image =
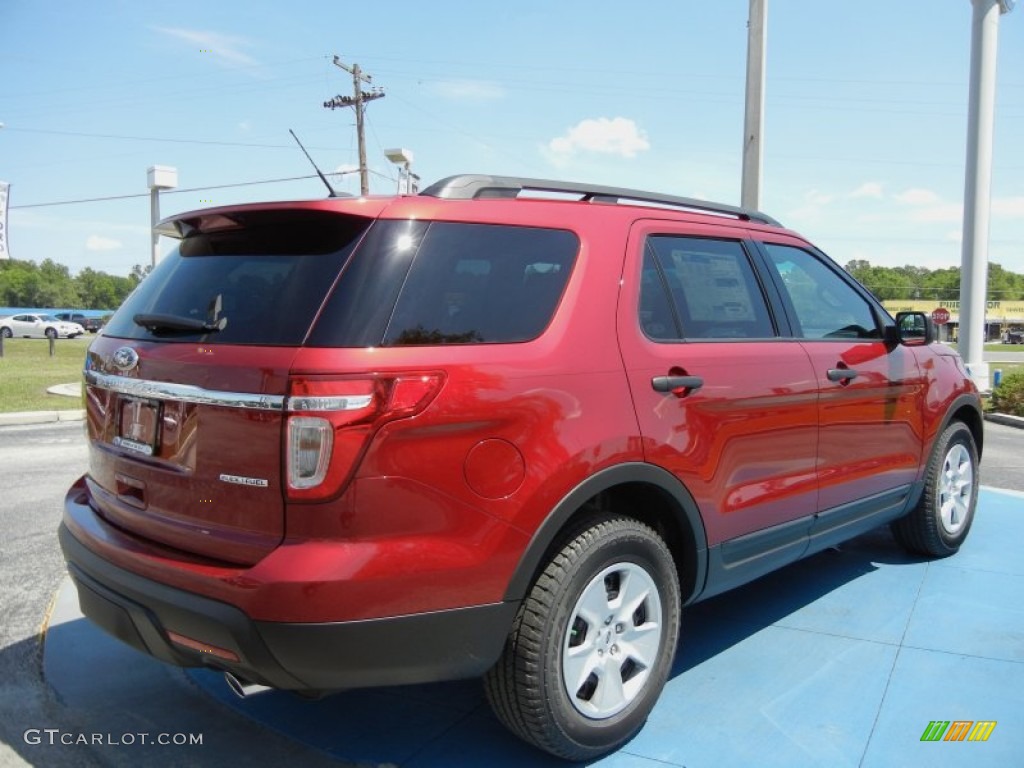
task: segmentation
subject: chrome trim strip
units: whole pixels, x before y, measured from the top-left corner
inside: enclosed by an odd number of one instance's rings
[[[93,370],[86,370],[85,377],[87,384],[121,394],[160,400],[171,400],[180,402],[255,410],[283,412],[286,398],[280,395],[267,395],[209,390],[198,386],[146,380],[99,373]]]
[[[209,390],[198,386],[138,379],[86,370],[84,374],[87,384],[121,394],[159,400],[169,400],[188,403],[279,412],[333,412],[359,410],[369,406],[373,399],[373,395],[324,396],[296,396],[266,395]]]

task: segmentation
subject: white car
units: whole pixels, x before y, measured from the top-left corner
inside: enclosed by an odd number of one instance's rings
[[[19,314],[0,319],[0,332],[5,338],[16,337],[54,338],[62,337],[73,338],[85,334],[85,329],[79,323],[61,321],[49,315],[39,314]]]

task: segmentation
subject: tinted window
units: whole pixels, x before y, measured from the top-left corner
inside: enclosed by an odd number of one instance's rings
[[[112,318],[105,331],[108,335],[125,338],[197,341],[213,344],[299,345],[304,339],[313,319],[356,242],[367,226],[366,220],[318,211],[292,211],[284,212],[256,212],[237,215],[235,225],[218,231],[190,234],[143,281]],[[151,332],[132,321],[137,314],[170,316],[203,321],[226,317],[226,326],[218,332],[168,330]]]
[[[343,275],[308,342],[315,346],[390,346],[520,342],[536,338],[549,322],[570,274],[579,244],[574,234],[562,230],[458,223],[381,221],[374,226]]]
[[[648,239],[641,288],[641,323],[648,336],[655,339],[681,338],[696,339],[772,338],[775,333],[766,301],[748,256],[739,242],[699,238],[670,236],[653,236]]]
[[[789,298],[796,316],[798,332],[802,337],[812,339],[835,338],[877,338],[881,335],[874,313],[866,300],[836,272],[811,253],[794,247],[771,244],[765,244],[770,259],[781,279],[781,283]]]

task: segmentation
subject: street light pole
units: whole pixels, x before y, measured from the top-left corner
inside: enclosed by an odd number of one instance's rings
[[[147,168],[147,184],[150,190],[151,214],[151,266],[155,268],[159,255],[159,234],[156,228],[160,220],[159,191],[177,188],[177,169],[172,167],[155,165]]]
[[[415,194],[417,190],[413,179],[419,179],[411,171],[411,164],[413,160],[413,153],[409,150],[402,148],[384,149],[385,156],[399,168],[399,178],[397,188],[397,194]]]
[[[997,49],[1000,15],[1013,9],[1015,0],[971,0],[973,7],[968,125],[961,269],[959,351],[972,378],[980,389],[989,390],[989,366],[984,361],[984,344],[987,334],[985,322],[992,165],[992,155]]]
[[[741,206],[755,210],[760,208],[763,137],[765,74],[767,20],[766,16],[768,0],[750,0],[748,26],[747,69],[741,193]]]

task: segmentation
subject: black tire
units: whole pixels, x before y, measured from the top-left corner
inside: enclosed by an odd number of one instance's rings
[[[558,757],[575,760],[593,759],[622,745],[640,730],[661,692],[674,659],[679,632],[680,600],[678,577],[670,551],[655,531],[631,517],[604,517],[574,528],[534,583],[515,620],[501,658],[485,677],[486,695],[498,719],[520,738]],[[597,611],[605,620],[588,622],[582,614],[594,616]],[[608,686],[597,673],[617,675]],[[568,666],[576,679],[570,684],[566,680]],[[638,607],[630,612],[625,602]]]
[[[973,522],[977,502],[979,483],[979,464],[977,448],[971,430],[962,422],[954,421],[944,430],[935,443],[926,470],[924,491],[916,507],[906,516],[894,522],[891,527],[897,541],[908,551],[934,557],[945,557],[956,553],[966,538]]]
[[[0,330],[0,334],[5,338],[12,338],[13,334],[12,330],[8,327],[4,327]]]
[[[56,339],[58,336],[58,332],[53,328],[47,328],[45,331],[46,338],[51,339]]]

